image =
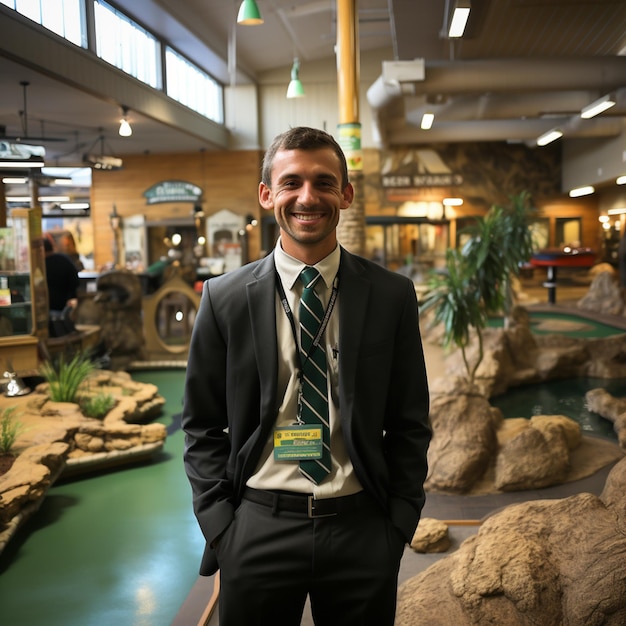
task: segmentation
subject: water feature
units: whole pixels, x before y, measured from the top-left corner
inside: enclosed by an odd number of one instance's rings
[[[557,380],[509,389],[506,393],[490,399],[491,404],[501,410],[505,418],[523,417],[529,418],[535,415],[565,415],[578,422],[584,434],[599,435],[617,441],[612,422],[585,408],[585,393],[591,389],[602,388],[615,397],[626,397],[626,379],[574,378],[576,379]]]

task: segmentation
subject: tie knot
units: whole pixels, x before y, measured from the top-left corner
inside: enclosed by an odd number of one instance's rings
[[[309,289],[313,287],[320,275],[318,271],[314,267],[310,267],[306,266],[301,272],[299,276],[300,279],[303,284],[305,289]]]

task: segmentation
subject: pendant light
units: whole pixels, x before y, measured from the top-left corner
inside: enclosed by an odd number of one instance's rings
[[[127,119],[128,111],[128,107],[122,107],[123,115],[121,121],[120,119],[119,135],[123,137],[128,137],[132,135],[132,129]]]
[[[291,71],[291,80],[289,84],[286,96],[288,99],[304,97],[305,93],[303,85],[299,78],[299,61],[297,57],[294,60]]]
[[[255,0],[243,0],[240,6],[237,18],[237,23],[244,25],[254,25],[263,24],[264,22]]]

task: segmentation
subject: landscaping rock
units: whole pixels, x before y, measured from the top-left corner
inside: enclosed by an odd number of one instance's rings
[[[488,518],[481,526],[478,534],[464,541],[458,550],[403,584],[399,590],[396,626],[435,626],[496,624],[500,626],[516,626],[528,624],[566,624],[592,626],[620,626],[626,623],[626,478],[626,458],[612,469],[600,498],[586,492],[560,500],[539,500],[509,506]]]
[[[410,546],[415,552],[422,553],[437,553],[446,552],[451,547],[451,542],[448,531],[448,527],[445,522],[431,518],[421,518],[413,537]]]

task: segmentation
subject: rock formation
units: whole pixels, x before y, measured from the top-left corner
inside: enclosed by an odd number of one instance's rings
[[[604,271],[595,274],[587,294],[577,303],[577,307],[582,310],[591,311],[598,313],[613,315],[623,315],[625,311],[626,306],[623,289],[619,285],[618,278],[614,270],[612,271]]]
[[[49,488],[60,475],[67,476],[148,458],[161,449],[166,437],[166,427],[160,423],[145,423],[160,414],[164,401],[155,385],[136,382],[125,372],[98,371],[88,379],[88,388],[91,394],[99,392],[112,394],[116,400],[116,406],[101,420],[83,416],[79,404],[54,402],[48,398],[46,382],[39,385],[31,395],[8,399],[1,396],[2,407],[10,403],[16,407],[16,418],[24,426],[15,444],[17,458],[8,472],[0,477],[0,551],[23,522],[36,511]]]
[[[458,626],[492,624],[511,626],[535,624],[549,625],[622,626],[626,621],[626,458],[611,470],[600,498],[586,492],[560,500],[541,500],[511,505],[488,518],[481,526],[479,532],[462,543],[459,549],[403,584],[399,590],[396,626]]]

